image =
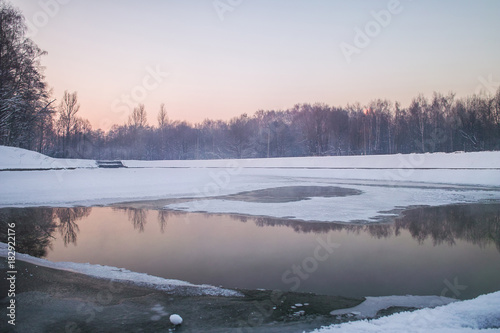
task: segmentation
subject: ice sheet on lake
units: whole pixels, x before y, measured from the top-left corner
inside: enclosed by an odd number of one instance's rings
[[[167,205],[165,209],[170,209],[189,212],[202,211],[212,213],[234,213],[238,214],[293,219],[308,221],[333,222],[377,221],[384,217],[397,216],[395,209],[408,206],[428,205],[433,206],[449,204],[468,203],[484,200],[500,200],[500,191],[487,191],[464,189],[434,189],[403,187],[371,186],[345,185],[345,187],[357,189],[364,192],[360,195],[325,198],[316,197],[298,202],[274,203],[263,203],[216,199],[185,202]],[[312,183],[302,183],[306,185],[319,185]]]

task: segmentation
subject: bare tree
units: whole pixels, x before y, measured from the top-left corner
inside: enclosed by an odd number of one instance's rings
[[[163,102],[160,106],[160,110],[157,117],[158,123],[158,127],[161,129],[165,128],[168,124],[168,117],[164,103]]]
[[[131,116],[129,116],[129,125],[137,129],[138,128],[142,128],[146,127],[147,123],[147,113],[146,113],[144,104],[139,104],[138,107],[134,108],[134,109]]]
[[[65,90],[64,95],[59,108],[59,113],[58,126],[63,133],[63,155],[67,157],[68,151],[67,153],[68,144],[71,132],[77,123],[77,119],[76,115],[80,108],[80,106],[78,103],[78,99],[77,92],[70,93]]]
[[[160,138],[160,142],[158,146],[159,150],[160,158],[164,159],[166,155],[165,152],[166,148],[165,139],[165,135],[166,129],[168,125],[168,118],[164,102],[160,105],[160,109],[157,117],[158,123],[158,127]]]

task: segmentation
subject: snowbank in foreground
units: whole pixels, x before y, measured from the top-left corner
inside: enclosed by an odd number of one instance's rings
[[[486,332],[500,332],[500,291],[493,293],[479,296],[478,298],[471,300],[457,302],[431,309],[428,308],[411,312],[404,312],[373,320],[368,320],[356,321],[322,328],[313,332],[318,333],[332,333],[341,332],[354,333],[397,332],[412,332],[416,333],[433,332],[449,333],[476,332],[479,330],[490,329]]]
[[[96,162],[92,160],[70,159],[55,159],[36,152],[14,147],[0,146],[0,169],[56,169],[79,168],[96,168]]]
[[[177,292],[182,288],[182,293],[192,295],[232,296],[243,296],[238,292],[208,285],[195,285],[184,281],[171,279],[166,279],[149,275],[144,273],[139,273],[116,267],[68,262],[54,262],[24,254],[16,253],[16,259],[37,265],[50,268],[74,272],[98,278],[101,278],[130,283],[154,288],[165,291]],[[0,242],[0,257],[7,257],[8,249],[7,244]]]

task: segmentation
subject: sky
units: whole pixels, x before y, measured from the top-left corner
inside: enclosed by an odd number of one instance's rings
[[[207,118],[227,120],[244,113],[253,114],[258,110],[277,110],[290,108],[299,103],[324,103],[334,106],[343,106],[357,102],[367,105],[372,99],[382,98],[401,102],[405,107],[420,93],[431,98],[433,91],[444,93],[453,92],[462,97],[478,92],[493,93],[500,83],[500,0],[343,0],[120,0],[10,0],[26,17],[29,37],[49,54],[42,58],[47,82],[53,90],[53,97],[60,100],[65,90],[77,92],[81,107],[78,116],[89,119],[94,128],[109,129],[112,124],[124,124],[136,105],[144,103],[150,125],[156,125],[160,105],[164,103],[170,120],[184,120],[195,124]]]

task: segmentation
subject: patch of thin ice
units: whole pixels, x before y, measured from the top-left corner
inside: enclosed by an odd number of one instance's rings
[[[333,315],[355,314],[359,318],[371,318],[375,317],[378,311],[392,307],[424,308],[445,305],[457,301],[456,299],[436,296],[412,296],[408,295],[406,296],[394,296],[372,297],[366,297],[366,300],[362,303],[355,307],[351,308],[335,310],[329,314]]]

